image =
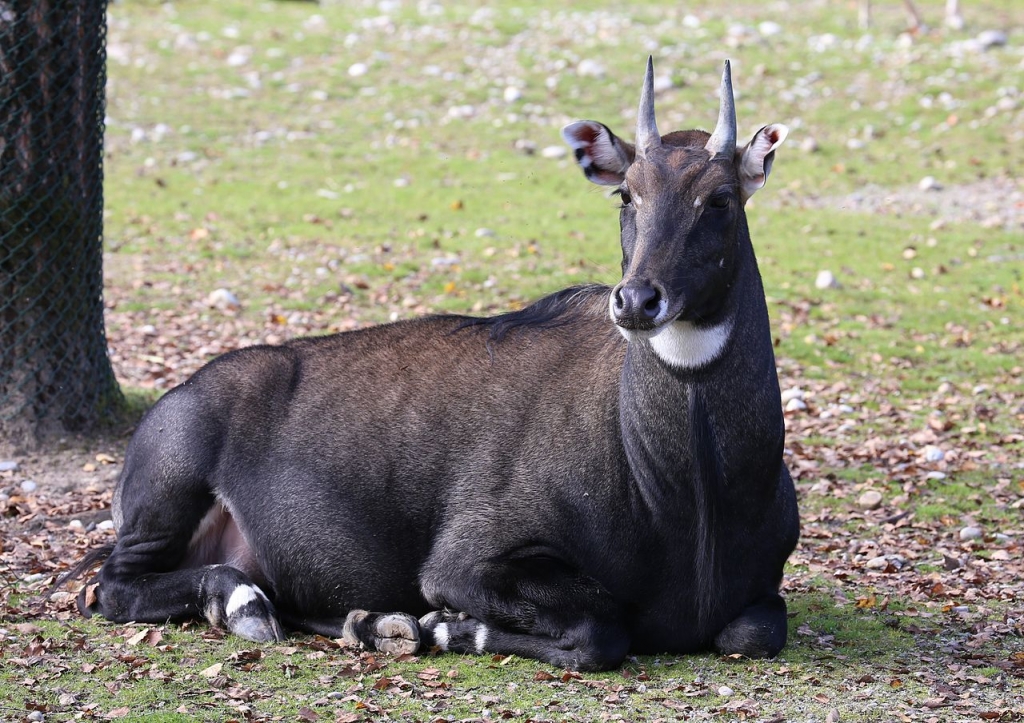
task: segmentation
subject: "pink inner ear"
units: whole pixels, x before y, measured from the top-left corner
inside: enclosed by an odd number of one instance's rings
[[[780,134],[776,129],[772,128],[767,130],[765,134],[771,145],[773,145],[779,141]]]
[[[588,124],[582,124],[573,133],[575,139],[581,143],[590,146],[597,140],[598,131],[594,127]]]

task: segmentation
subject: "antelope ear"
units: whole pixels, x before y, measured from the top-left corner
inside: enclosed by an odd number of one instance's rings
[[[742,149],[737,151],[741,196],[744,203],[759,189],[764,186],[772,166],[775,150],[781,145],[788,135],[788,127],[782,124],[772,124],[763,127],[756,133],[751,141]]]
[[[576,159],[589,181],[599,185],[616,186],[621,184],[629,167],[635,158],[635,149],[633,145],[619,139],[603,124],[593,121],[578,121],[563,128],[562,135],[567,144],[574,150]]]

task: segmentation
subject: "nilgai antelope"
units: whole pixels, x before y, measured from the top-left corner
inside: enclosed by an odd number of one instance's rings
[[[387,652],[446,651],[520,655],[569,669],[596,670],[618,667],[628,653],[714,651],[752,657],[775,656],[787,640],[786,606],[779,592],[783,566],[799,535],[794,485],[783,461],[784,422],[765,300],[743,205],[764,184],[787,128],[768,124],[739,148],[729,65],[725,65],[718,122],[712,134],[693,129],[661,136],[655,123],[652,64],[647,62],[634,146],[594,120],[572,123],[563,132],[588,180],[618,189],[623,277],[615,287],[583,286],[555,293],[522,310],[489,318],[435,316],[334,335],[242,349],[215,359],[166,395],[144,417],[130,443],[112,503],[117,543],[92,552],[79,568],[106,561],[78,597],[80,612],[120,622],[204,619],[252,641],[281,640],[287,630],[318,633]]]
[[[960,11],[960,5],[959,0],[946,0],[945,7],[945,23],[947,27],[954,29],[963,29],[964,21]],[[908,29],[915,33],[927,27],[912,0],[902,0],[908,23]],[[862,29],[870,28],[872,24],[872,9],[871,0],[858,0],[858,22]]]

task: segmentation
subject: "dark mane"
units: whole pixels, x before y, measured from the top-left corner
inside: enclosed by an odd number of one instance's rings
[[[569,312],[585,304],[596,296],[605,296],[611,291],[606,285],[591,284],[567,288],[547,296],[520,310],[490,317],[468,318],[459,325],[456,330],[472,327],[484,326],[488,328],[490,341],[499,342],[510,332],[517,328],[542,329],[555,328],[571,322],[573,318]]]

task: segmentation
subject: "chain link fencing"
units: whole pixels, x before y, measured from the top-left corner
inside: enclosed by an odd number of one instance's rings
[[[102,297],[103,149],[106,69],[106,0],[0,0],[0,441],[16,445],[31,444],[54,432],[87,430],[120,405],[121,397],[107,354]]]

